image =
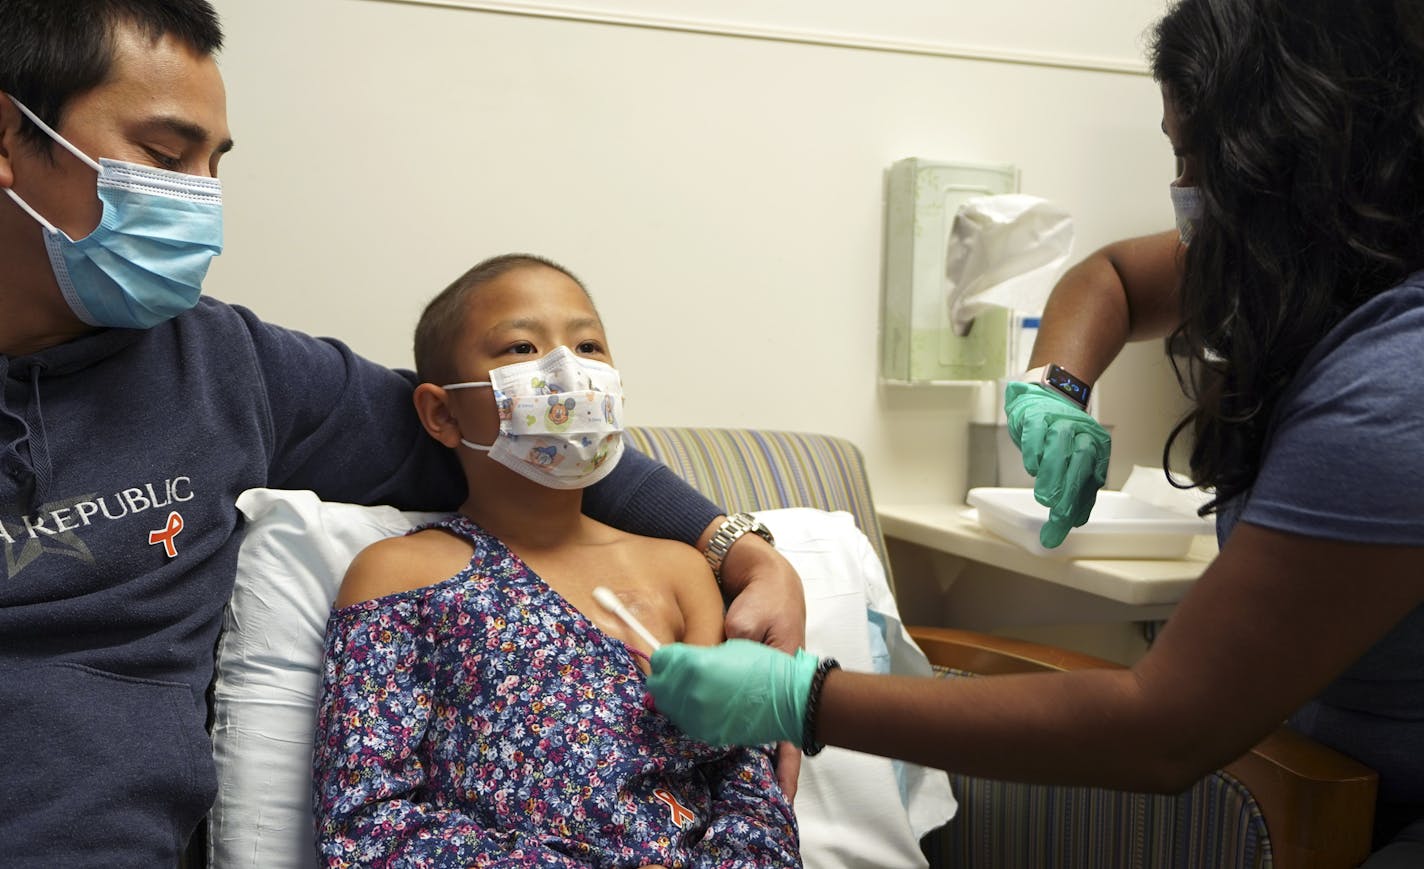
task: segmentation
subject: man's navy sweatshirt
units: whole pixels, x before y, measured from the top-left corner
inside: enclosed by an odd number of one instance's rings
[[[27,357],[0,357],[0,814],[0,866],[133,867],[172,866],[213,799],[217,785],[205,724],[215,642],[232,588],[242,528],[234,500],[248,487],[309,488],[328,500],[428,509],[453,509],[464,496],[464,479],[452,455],[421,430],[410,403],[412,376],[364,361],[339,342],[310,337],[264,323],[247,310],[204,298],[194,310],[149,330],[104,330]],[[630,450],[612,476],[587,492],[585,511],[626,530],[692,541],[719,511],[658,464]]]

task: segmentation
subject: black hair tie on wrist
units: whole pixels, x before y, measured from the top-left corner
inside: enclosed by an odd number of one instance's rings
[[[839,663],[833,657],[826,657],[821,659],[816,670],[810,687],[804,723],[801,748],[805,756],[814,756],[824,748],[824,744],[815,740],[817,719],[824,683],[829,672],[840,667]]]

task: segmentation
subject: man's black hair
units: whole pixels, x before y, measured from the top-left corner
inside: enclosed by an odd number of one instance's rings
[[[116,28],[127,25],[155,41],[164,36],[172,36],[204,55],[212,55],[221,49],[223,36],[217,13],[208,0],[0,0],[0,91],[15,97],[52,127],[58,129],[70,100],[102,84],[112,71]],[[21,128],[25,138],[39,146],[48,146],[52,141],[28,119]]]

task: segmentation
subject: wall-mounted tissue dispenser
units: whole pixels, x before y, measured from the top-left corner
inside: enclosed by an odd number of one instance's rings
[[[889,171],[886,206],[885,283],[881,320],[881,377],[885,382],[919,384],[949,381],[989,380],[1005,376],[1009,365],[1010,311],[999,309],[980,314],[966,336],[957,337],[952,330],[945,284],[947,243],[956,213],[964,202],[975,197],[1018,192],[1019,174],[1016,167],[935,162],[909,157],[893,164]]]

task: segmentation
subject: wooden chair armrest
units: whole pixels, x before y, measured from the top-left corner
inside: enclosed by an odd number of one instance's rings
[[[1026,641],[958,629],[923,626],[908,626],[907,630],[933,665],[984,675],[996,675],[1082,669],[1123,669],[1120,664],[1073,651]]]
[[[1223,771],[1237,778],[1253,794],[1267,823],[1277,866],[1328,869],[1357,866],[1369,856],[1379,775],[1370,768],[1289,728],[1279,727],[1239,759],[1226,766]]]

